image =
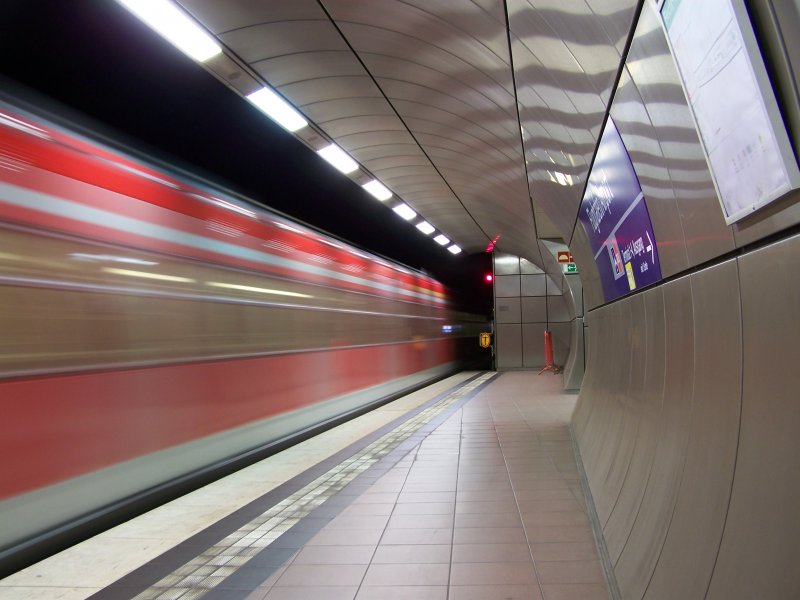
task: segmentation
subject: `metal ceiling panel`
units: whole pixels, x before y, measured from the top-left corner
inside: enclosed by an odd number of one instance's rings
[[[181,4],[220,39],[229,53],[298,107],[321,133],[336,142],[397,195],[467,251],[479,251],[499,233],[497,248],[543,265],[537,238],[571,238],[581,195],[637,4],[637,0],[412,0],[376,3],[365,0],[295,0],[291,2],[181,0]]]
[[[549,215],[554,226],[564,239],[570,240],[582,192],[614,81],[621,61],[621,47],[628,35],[636,7],[635,0],[618,0],[613,3],[588,3],[583,0],[510,0],[507,2],[520,116],[530,192],[535,205]]]

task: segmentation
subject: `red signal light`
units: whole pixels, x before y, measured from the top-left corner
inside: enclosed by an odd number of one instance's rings
[[[490,283],[493,281],[493,275],[491,274],[486,274],[484,278],[485,280],[485,282]]]

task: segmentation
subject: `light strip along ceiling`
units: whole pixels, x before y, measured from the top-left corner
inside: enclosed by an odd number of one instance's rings
[[[333,141],[364,168],[354,179],[360,186],[375,178],[467,252],[482,252],[498,234],[497,249],[543,265],[537,238],[569,239],[593,152],[636,10],[637,0],[464,0],[432,1],[304,0],[277,2],[181,0],[177,3],[216,37],[224,52],[203,64],[220,79],[244,96],[268,84],[296,108],[311,124],[294,134],[316,151]]]

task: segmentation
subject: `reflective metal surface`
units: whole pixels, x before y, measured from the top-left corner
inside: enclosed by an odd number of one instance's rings
[[[800,547],[800,522],[796,500],[800,495],[800,455],[797,451],[797,433],[800,428],[797,392],[800,387],[800,371],[797,367],[796,350],[800,332],[797,310],[800,305],[800,235],[739,258],[739,274],[741,285],[743,368],[740,435],[730,505],[720,548],[707,598],[715,600],[757,597],[772,598],[791,598],[800,590],[800,573],[795,567]]]

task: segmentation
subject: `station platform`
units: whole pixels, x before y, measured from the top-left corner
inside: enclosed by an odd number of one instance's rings
[[[136,599],[359,600],[605,600],[610,598],[568,429],[577,396],[562,393],[560,377],[528,371],[503,372],[463,372],[390,403],[108,531],[0,581],[0,599]]]

